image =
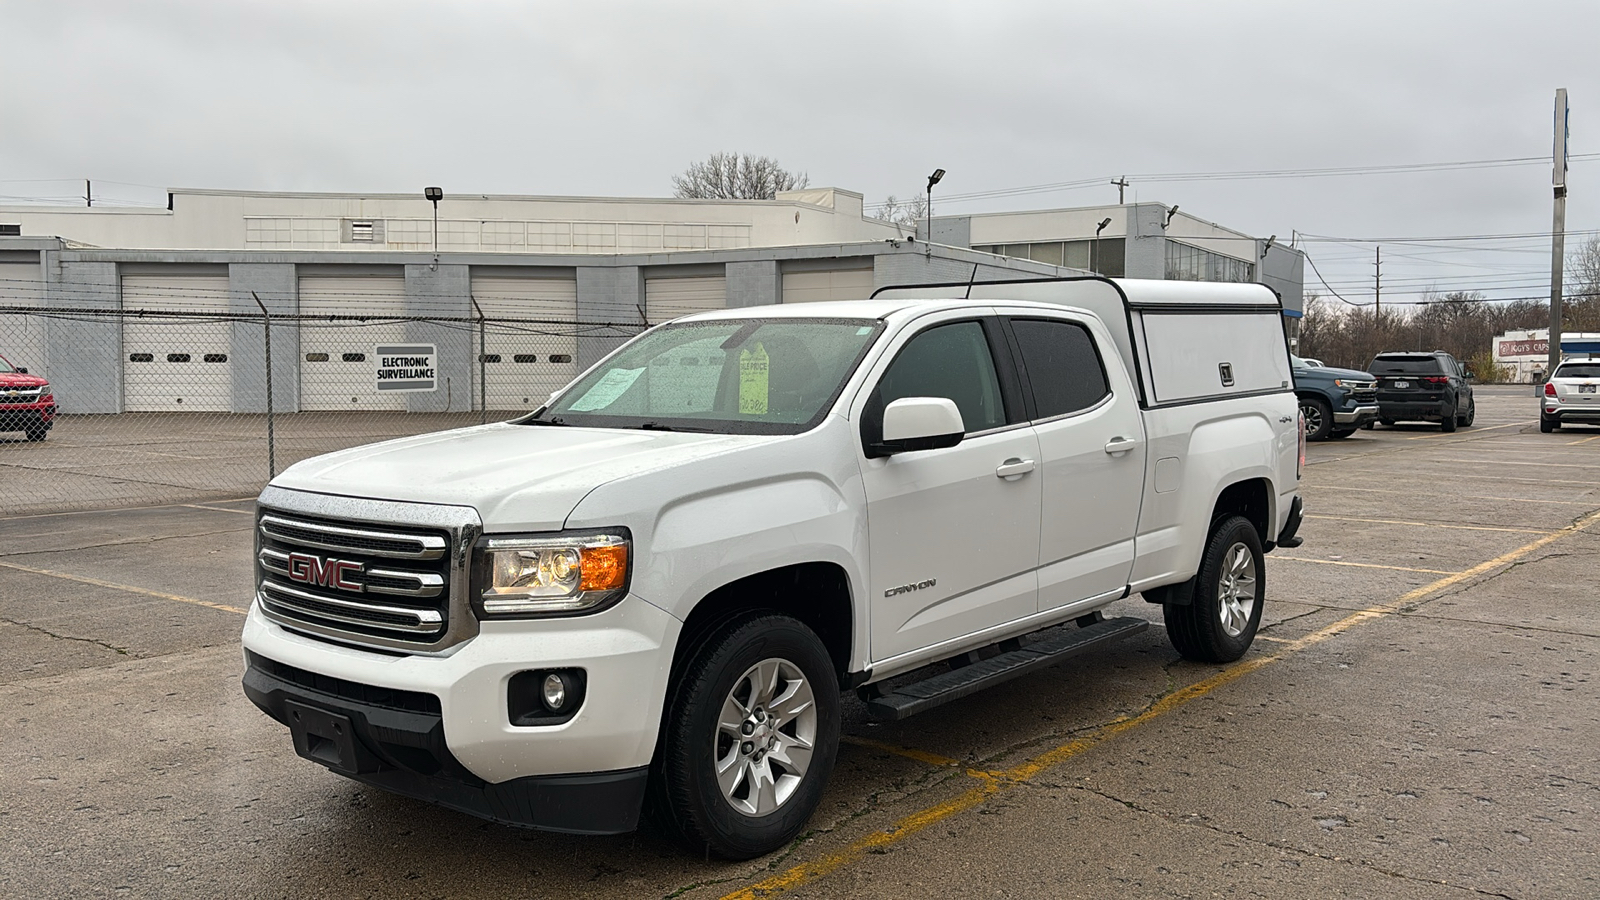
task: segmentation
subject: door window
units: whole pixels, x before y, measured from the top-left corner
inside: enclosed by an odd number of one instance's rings
[[[1014,319],[1011,324],[1035,403],[1035,419],[1045,419],[1080,411],[1093,406],[1110,393],[1102,361],[1091,335],[1079,324],[1057,320]]]
[[[890,402],[907,397],[939,397],[951,399],[958,406],[967,434],[999,427],[1008,423],[1001,388],[983,326],[974,320],[933,327],[915,336],[902,349],[881,379],[871,400],[866,422],[878,435],[867,435],[869,442],[881,436],[882,411]]]

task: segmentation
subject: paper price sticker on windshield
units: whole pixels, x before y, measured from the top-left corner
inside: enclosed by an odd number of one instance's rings
[[[762,344],[757,342],[754,351],[746,350],[740,352],[739,361],[739,414],[744,415],[765,415],[768,411],[769,377],[769,357]]]
[[[570,410],[576,412],[588,412],[607,408],[624,394],[638,379],[645,370],[644,366],[632,369],[611,369],[580,398],[571,404]]]

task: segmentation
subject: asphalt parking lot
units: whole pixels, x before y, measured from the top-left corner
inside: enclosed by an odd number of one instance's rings
[[[258,712],[239,692],[239,631],[248,596],[252,501],[222,499],[114,511],[0,518],[0,897],[323,897],[966,897],[970,896],[1564,898],[1600,896],[1600,615],[1600,428],[1540,435],[1530,389],[1480,387],[1477,426],[1449,436],[1424,425],[1377,429],[1308,448],[1305,546],[1269,555],[1267,616],[1255,649],[1230,667],[1181,662],[1159,627],[1159,609],[1132,598],[1113,612],[1150,618],[1158,625],[1123,643],[894,725],[871,725],[853,697],[846,703],[846,745],[815,827],[786,852],[741,864],[691,858],[650,832],[598,840],[513,830],[350,783],[294,756],[287,731]]]

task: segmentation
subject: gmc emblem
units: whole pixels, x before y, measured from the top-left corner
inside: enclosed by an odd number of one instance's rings
[[[364,592],[363,583],[350,579],[349,575],[362,572],[363,564],[359,562],[321,558],[310,554],[294,552],[288,555],[287,573],[290,580],[304,584],[331,587],[354,592]]]

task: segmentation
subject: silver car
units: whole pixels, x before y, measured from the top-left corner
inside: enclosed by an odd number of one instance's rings
[[[1540,419],[1540,431],[1546,433],[1552,432],[1565,424],[1581,423],[1600,424],[1600,358],[1563,360],[1558,366],[1544,386]]]

